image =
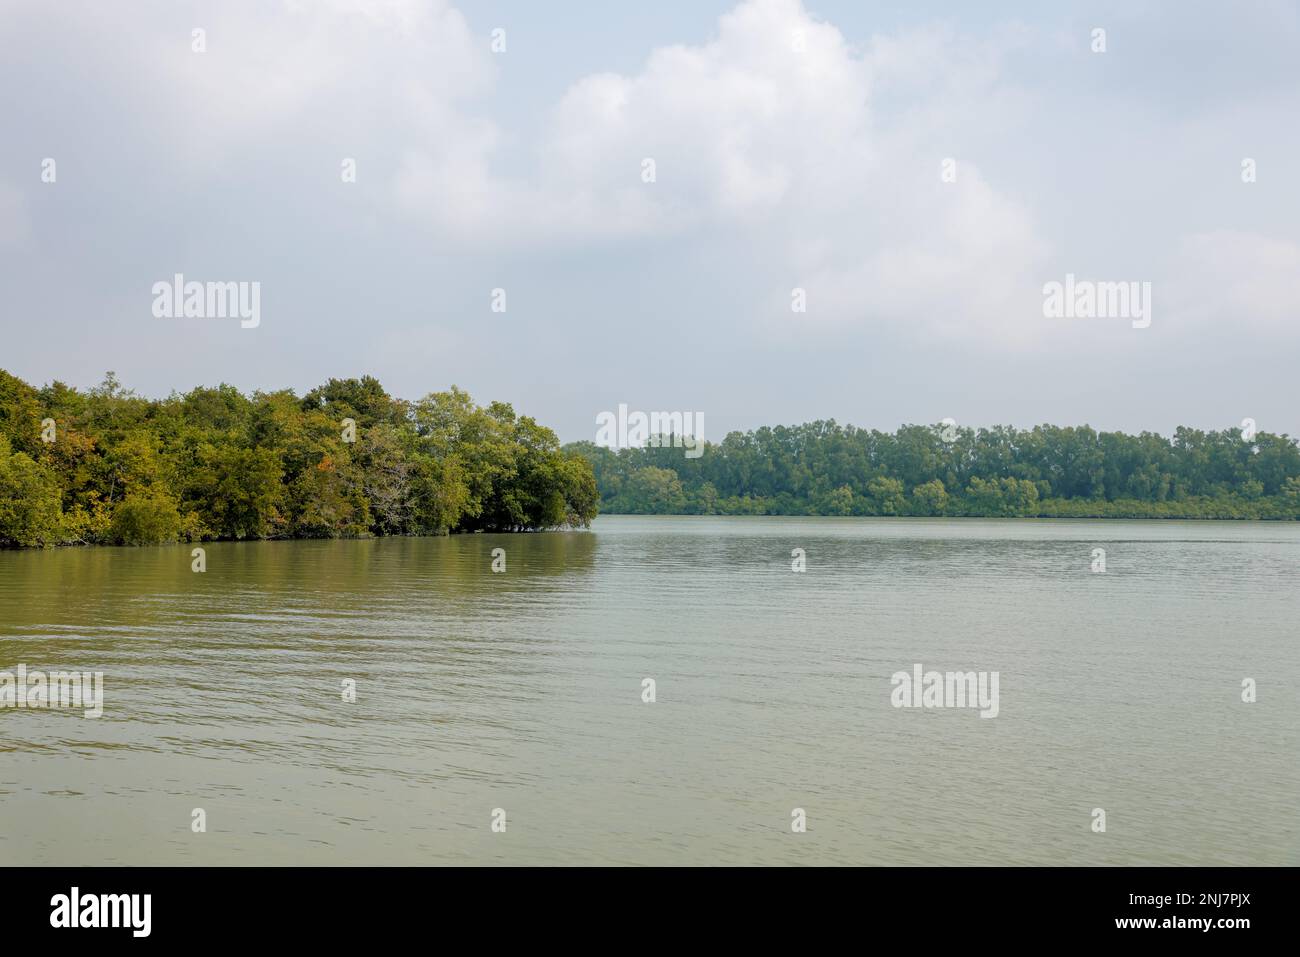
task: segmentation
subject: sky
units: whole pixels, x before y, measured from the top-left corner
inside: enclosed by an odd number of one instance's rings
[[[0,367],[33,382],[94,386],[111,368],[126,385],[154,398],[202,384],[305,391],[329,378],[371,374],[404,399],[459,385],[481,402],[504,400],[571,440],[594,438],[599,413],[619,409],[695,412],[713,442],[732,430],[824,419],[891,431],[904,423],[1081,425],[1128,431],[1235,427],[1249,416],[1265,431],[1300,435],[1300,56],[1300,4],[1293,2],[885,3],[772,0],[661,2],[370,0],[141,0],[129,3],[0,1]],[[186,281],[259,283],[259,324],[248,329],[237,318],[157,316],[155,285],[181,273]],[[1150,290],[1148,325],[1122,315],[1046,316],[1044,287],[1070,275],[1085,283],[1135,283]]]

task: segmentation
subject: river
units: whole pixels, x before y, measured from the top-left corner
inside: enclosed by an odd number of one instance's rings
[[[0,552],[0,670],[103,672],[103,711],[0,708],[0,864],[577,864],[1300,864],[1296,801],[1300,786],[1300,524],[1091,521],[746,518],[602,516],[591,531],[412,539],[206,543],[206,572],[192,571],[191,546]],[[998,674],[996,717],[973,707],[896,707],[894,674],[916,669]],[[1247,678],[1258,700],[1242,701]]]

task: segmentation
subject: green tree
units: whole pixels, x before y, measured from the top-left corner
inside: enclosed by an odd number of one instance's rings
[[[12,452],[8,437],[0,434],[0,544],[15,546],[46,546],[57,543],[64,537],[58,483],[52,472],[22,452]]]
[[[902,514],[905,508],[905,500],[903,483],[900,479],[882,476],[878,476],[871,479],[868,484],[868,494],[872,502],[873,514],[885,516],[894,516]]]
[[[650,466],[635,470],[629,478],[625,491],[628,502],[627,510],[643,514],[678,514],[685,505],[685,496],[681,482],[676,473],[670,470]]]
[[[189,483],[187,499],[203,517],[206,525],[216,537],[234,539],[271,537],[284,532],[282,469],[278,454],[271,449],[208,445],[200,450],[197,466]]]
[[[111,539],[119,544],[136,545],[150,545],[176,541],[180,533],[182,522],[175,499],[164,492],[131,492],[114,509],[110,530]]]
[[[948,505],[948,495],[942,480],[936,478],[916,486],[912,491],[912,513],[921,516],[940,516],[946,513]]]
[[[847,516],[853,514],[854,498],[851,486],[844,484],[819,496],[817,500],[817,512],[822,515]]]

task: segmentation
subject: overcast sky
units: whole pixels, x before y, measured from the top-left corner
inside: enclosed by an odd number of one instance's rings
[[[309,388],[329,377],[372,374],[403,398],[460,384],[479,400],[506,399],[570,439],[594,438],[596,414],[625,402],[633,409],[702,412],[710,440],[732,429],[825,418],[891,430],[906,422],[1091,424],[1104,429],[1226,428],[1252,416],[1263,430],[1300,434],[1300,6],[1286,2],[948,3],[767,0],[654,2],[479,2],[456,7],[438,0],[0,2],[0,366],[31,381],[94,385],[108,368],[146,396],[224,381],[250,389]],[[261,325],[247,330],[236,320],[154,317],[152,286],[178,272],[188,280],[260,282]],[[1043,286],[1070,273],[1083,280],[1151,282],[1151,322],[1044,317]],[[806,291],[807,312],[792,311],[793,289]],[[506,312],[490,309],[495,288],[506,290]],[[45,159],[55,159],[55,182],[41,181]],[[343,182],[346,158],[356,161],[356,182]]]

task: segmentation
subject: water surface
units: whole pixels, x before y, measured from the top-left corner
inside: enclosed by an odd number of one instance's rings
[[[850,863],[855,864],[1299,864],[1300,724],[1300,525],[1263,523],[604,517],[588,532],[414,539],[207,544],[207,573],[192,573],[189,547],[0,552],[0,666],[105,672],[105,715],[0,709],[0,864]],[[999,716],[982,720],[974,709],[894,709],[889,676],[919,662],[928,669],[1000,672]],[[791,809],[806,809],[808,833],[791,833]],[[1106,549],[1107,573],[1091,573],[1093,548]],[[1258,702],[1241,702],[1244,677],[1258,682]],[[1107,833],[1092,833],[1092,809],[1106,809]],[[191,810],[206,811],[207,833],[191,832]],[[492,549],[506,549],[506,572],[492,573]],[[506,833],[490,830],[494,807],[506,810]],[[806,551],[807,572],[791,572],[793,548]],[[356,680],[356,703],[342,702],[343,680]],[[656,680],[656,702],[642,703],[645,677]]]

